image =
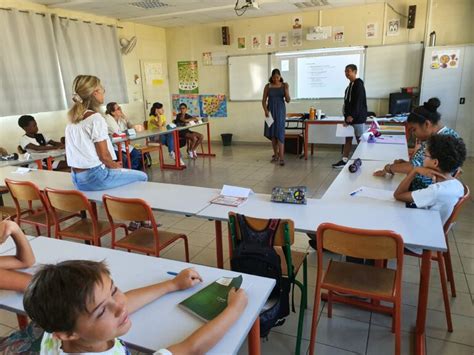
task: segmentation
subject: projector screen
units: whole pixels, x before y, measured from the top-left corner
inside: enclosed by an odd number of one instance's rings
[[[286,52],[277,53],[272,56],[272,69],[276,68],[280,69],[283,79],[290,85],[290,96],[295,99],[343,98],[345,89],[348,85],[348,81],[344,74],[345,67],[349,64],[355,64],[358,68],[358,77],[363,79],[364,67],[364,57],[365,49],[362,47],[352,47],[348,48],[339,48],[292,52]]]

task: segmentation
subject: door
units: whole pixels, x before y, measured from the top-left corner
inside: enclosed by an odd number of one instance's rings
[[[172,113],[170,104],[169,87],[166,71],[166,63],[159,61],[154,61],[140,60],[141,79],[144,102],[144,116],[146,120],[149,117],[150,109],[154,102],[158,102],[163,103],[168,122],[171,122],[172,118]]]
[[[474,111],[474,103],[473,105],[474,97],[473,87],[474,77],[474,45],[470,45],[465,47],[462,66],[463,67],[460,88],[460,92],[458,100],[458,109],[456,126],[456,130],[460,133],[464,140],[467,148],[469,156],[474,156],[474,127],[473,123]]]

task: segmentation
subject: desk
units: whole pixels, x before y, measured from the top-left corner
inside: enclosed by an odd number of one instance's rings
[[[23,155],[19,155],[19,159],[16,160],[0,161],[0,168],[8,166],[19,166],[28,164],[33,163],[37,164],[38,169],[43,169],[42,160],[46,159],[47,165],[48,170],[52,170],[52,161],[56,158],[60,158],[65,156],[65,150],[53,150],[43,153],[30,153],[30,158],[24,160]]]
[[[364,142],[360,142],[357,147],[353,155],[352,154],[352,159],[370,160],[381,161],[387,161],[392,162],[396,159],[400,159],[409,160],[407,144],[387,144],[372,143]]]
[[[383,168],[388,163],[392,163],[392,161],[389,162],[364,160],[361,167],[354,173],[349,172],[349,166],[354,160],[350,160],[344,167],[326,191],[322,198],[328,200],[336,200],[340,199],[347,200],[359,200],[359,198],[350,196],[350,193],[363,186],[391,191],[395,191],[398,186],[404,177],[404,174],[387,175],[384,177],[377,177],[373,176],[373,172]],[[405,203],[393,200],[393,202],[385,201],[386,204],[391,204],[405,209]],[[361,198],[368,202],[380,202],[375,200]]]
[[[37,260],[37,264],[54,263],[72,259],[105,260],[111,271],[115,284],[124,291],[163,281],[170,278],[166,271],[179,271],[190,266],[195,267],[204,279],[203,283],[189,290],[181,291],[166,295],[137,311],[130,316],[132,326],[129,332],[122,339],[135,348],[145,351],[154,351],[183,340],[203,324],[200,320],[178,307],[178,303],[219,278],[225,276],[237,276],[235,272],[148,256],[53,239],[41,237],[37,237],[32,240],[31,244]],[[275,284],[275,280],[245,274],[242,286],[246,291],[248,296],[248,305],[240,318],[219,343],[208,352],[211,354],[236,353],[244,342],[247,335],[259,338],[258,316]],[[0,291],[0,307],[16,312],[24,312],[21,293],[6,291]],[[260,349],[249,348],[249,353],[258,354]],[[33,266],[29,271],[35,271]]]

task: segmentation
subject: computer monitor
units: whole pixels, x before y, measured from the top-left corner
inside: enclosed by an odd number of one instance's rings
[[[389,113],[393,115],[410,112],[412,107],[412,97],[410,94],[404,93],[391,93],[389,97]]]

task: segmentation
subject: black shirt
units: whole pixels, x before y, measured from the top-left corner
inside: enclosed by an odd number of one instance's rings
[[[366,94],[364,85],[363,81],[358,77],[354,82],[350,82],[349,86],[345,89],[344,104],[343,110],[344,118],[352,115],[353,119],[352,124],[361,124],[366,122],[367,116],[367,105]]]

